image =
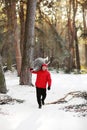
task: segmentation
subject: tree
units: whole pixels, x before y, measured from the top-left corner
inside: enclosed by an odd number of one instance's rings
[[[77,33],[77,29],[75,21],[77,10],[77,5],[78,7],[77,0],[73,0],[72,2],[73,10],[73,45],[75,41],[75,48],[76,52],[75,50],[76,58],[76,67],[79,72],[80,70],[80,59],[79,54],[78,41]]]
[[[60,21],[59,20],[60,15],[58,14],[61,12],[58,12],[58,7],[59,9],[61,8],[57,6],[59,6],[59,2],[50,1],[46,2],[48,1],[43,2],[45,1],[40,1],[39,3],[38,1],[37,7],[39,8],[37,8],[36,27],[38,28],[37,31],[38,34],[36,34],[36,44],[35,53],[37,48],[37,50],[40,50],[34,55],[37,56],[37,54],[40,54],[40,56],[47,57],[45,56],[51,57],[51,61],[55,60],[55,58],[58,63],[59,61],[61,65],[62,63],[66,56],[67,58],[69,55],[68,51],[66,47],[66,43],[64,39],[63,38],[63,37],[60,32],[61,32],[63,32],[64,28],[63,30],[62,25]],[[61,31],[60,30],[60,25],[61,27]]]
[[[69,71],[71,71],[75,69],[75,68],[80,69],[79,47],[79,43],[86,43],[87,31],[86,18],[87,6],[86,2],[87,0],[59,0],[60,1],[56,0],[55,1],[51,0],[44,0],[46,1],[41,0],[37,0],[37,6],[35,24],[35,43],[34,50],[35,48],[34,54],[34,58],[40,57],[38,56],[44,57],[48,56],[50,58],[51,56],[51,61],[55,60],[59,62],[63,65],[62,66],[66,68],[65,62],[64,61],[66,60],[67,67]],[[1,0],[0,3],[1,10],[0,11],[0,39],[1,41],[2,35],[6,38],[3,38],[3,43],[2,40],[0,46],[1,46],[5,55],[3,57],[5,58],[3,58],[5,62],[3,63],[8,63],[11,68],[11,64],[16,62],[18,74],[20,75],[21,63],[21,56],[23,56],[24,45],[26,41],[24,37],[28,37],[25,33],[25,22],[28,18],[27,19],[26,12],[27,0],[13,0],[15,1],[9,0]],[[54,67],[55,67],[55,64],[49,64]],[[4,21],[2,21],[2,18],[4,14]],[[80,21],[80,16],[84,17]],[[83,38],[83,42],[79,39]],[[3,22],[3,26],[2,28],[2,24]],[[2,33],[2,29],[3,27],[3,31]],[[14,49],[13,47],[14,44]],[[30,44],[29,47],[30,49]],[[21,47],[21,52],[20,50]]]
[[[67,45],[69,49],[70,53],[69,62],[68,62],[70,70],[71,72],[72,70],[73,69],[75,65],[74,66],[75,62],[74,64],[74,56],[75,58],[74,54],[74,50],[73,39],[72,35],[73,37],[73,28],[71,16],[72,12],[71,14],[71,0],[69,0],[67,3],[67,20],[68,18],[67,23],[67,28],[68,32],[67,30],[68,34],[67,32],[68,38],[67,39],[68,45]]]
[[[69,50],[71,55],[70,58],[70,68],[71,70],[75,68],[75,66],[77,70],[80,70],[80,61],[79,52],[78,41],[77,32],[78,30],[76,24],[76,20],[78,5],[77,0],[69,0],[68,3],[67,10],[68,24],[67,23],[68,27],[68,36]]]
[[[14,1],[12,1],[12,7],[11,5],[12,9],[12,22],[13,26],[12,24],[13,30],[14,41],[13,39],[14,43],[14,45],[16,60],[16,62],[18,75],[20,75],[21,69],[21,61],[22,57],[21,59],[21,53],[19,40],[18,33],[18,27],[17,20],[16,7],[16,0]]]
[[[12,44],[14,46],[16,61],[18,75],[20,75],[21,65],[21,58],[20,45],[18,41],[19,41],[18,32],[17,18],[16,9],[16,0],[13,1],[9,0],[5,0],[5,4],[7,17],[7,29],[8,41],[7,39],[8,44]],[[9,50],[8,52],[8,56],[10,56],[11,55]]]
[[[23,50],[22,65],[20,77],[20,84],[23,85],[31,85],[31,73],[30,73],[28,68],[32,66],[33,55],[34,49],[34,29],[35,19],[36,3],[37,3],[36,0],[28,0],[27,3],[27,11],[26,16],[25,31],[24,39]]]
[[[23,49],[24,39],[25,27],[25,23],[24,12],[24,8],[25,2],[24,4],[21,0],[20,5],[19,15],[20,19],[20,45],[21,51],[21,55],[23,55]]]
[[[6,93],[7,92],[5,80],[4,73],[2,67],[2,59],[0,55],[0,93]]]

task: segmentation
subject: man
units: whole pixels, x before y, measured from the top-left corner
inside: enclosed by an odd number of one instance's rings
[[[40,109],[42,106],[43,104],[44,106],[44,101],[46,97],[46,88],[48,83],[48,90],[50,90],[51,86],[51,77],[50,73],[47,69],[47,65],[46,64],[42,64],[41,70],[37,71],[35,71],[32,69],[30,69],[31,73],[36,74],[37,74],[35,85],[36,85],[36,91],[37,101]]]

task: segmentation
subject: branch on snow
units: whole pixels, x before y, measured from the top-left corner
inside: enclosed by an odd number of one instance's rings
[[[83,91],[85,92],[78,91],[75,91],[67,93],[64,97],[59,99],[56,101],[50,103],[46,103],[46,105],[55,104],[66,103],[73,99],[74,98],[85,98],[83,99],[87,100],[87,92]]]
[[[0,94],[0,105],[9,104],[17,102],[18,103],[23,103],[25,101],[20,99],[15,99],[5,94]]]

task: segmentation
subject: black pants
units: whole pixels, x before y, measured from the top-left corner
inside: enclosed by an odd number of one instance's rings
[[[41,105],[41,101],[44,101],[46,97],[46,89],[42,88],[40,88],[36,87],[36,93],[38,105]]]

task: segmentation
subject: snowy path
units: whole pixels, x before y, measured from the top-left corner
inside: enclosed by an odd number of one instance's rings
[[[9,90],[8,95],[12,96],[13,98],[17,98],[25,100],[26,101],[22,104],[18,104],[16,103],[13,105],[4,105],[0,106],[0,130],[67,130],[86,130],[87,128],[87,117],[78,117],[76,113],[72,112],[64,112],[66,111],[59,109],[61,108],[65,105],[60,104],[62,105],[55,104],[57,105],[44,105],[42,109],[38,109],[38,106],[36,100],[35,92],[35,88],[25,86],[19,86],[18,83],[18,77],[16,77],[16,74],[6,73],[6,77],[7,85]],[[52,73],[52,81],[53,79],[52,85],[52,89],[49,91],[47,91],[47,97],[46,102],[50,102],[55,101],[60,98],[64,97],[64,95],[71,91],[82,90],[82,91],[87,90],[87,75],[69,75]],[[35,80],[35,76],[33,76],[33,84]]]

